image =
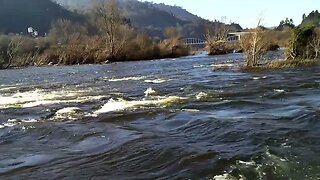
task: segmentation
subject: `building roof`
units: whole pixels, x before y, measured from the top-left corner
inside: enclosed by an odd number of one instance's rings
[[[239,36],[243,35],[248,34],[253,32],[232,32],[227,34],[232,35],[241,35]]]

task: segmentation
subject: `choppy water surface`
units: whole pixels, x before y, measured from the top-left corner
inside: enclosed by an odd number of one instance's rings
[[[121,63],[105,65],[91,65],[60,67],[33,67],[22,69],[0,71],[0,175],[1,179],[142,179],[289,179],[320,179],[320,173],[320,78],[320,68],[316,67],[262,72],[243,72],[236,65],[242,61],[240,53],[231,55],[210,57],[203,55],[167,60]]]

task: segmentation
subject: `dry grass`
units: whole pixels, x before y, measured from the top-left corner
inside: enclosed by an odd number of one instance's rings
[[[274,60],[270,62],[265,64],[261,64],[256,66],[250,67],[243,66],[241,69],[243,70],[250,71],[256,71],[267,70],[284,69],[293,68],[304,67],[308,67],[320,65],[320,59],[296,59],[294,60]]]
[[[124,19],[116,6],[116,0],[110,0],[96,7],[94,18],[97,32],[94,34],[89,34],[88,27],[83,25],[77,24],[68,20],[59,20],[55,23],[53,23],[48,37],[35,39],[30,37],[22,36],[4,36],[0,35],[0,69],[5,67],[14,66],[22,66],[35,65],[39,66],[48,65],[64,65],[87,64],[102,63],[122,61],[145,60],[177,57],[189,55],[189,49],[184,43],[181,37],[181,33],[175,28],[168,28],[165,32],[168,39],[160,43],[156,43],[149,37],[138,31],[126,23]],[[14,43],[14,39],[19,39],[18,43]]]
[[[297,59],[293,60],[277,60],[271,61],[271,62],[266,64],[266,67],[271,69],[275,69],[292,68],[308,66],[320,65],[320,60],[316,59]]]
[[[241,47],[240,47],[239,43],[235,42],[219,41],[216,42],[212,43],[211,43],[209,47],[209,55],[221,55],[231,53],[235,51],[241,51]]]
[[[265,33],[267,33],[267,36],[272,44],[277,45],[280,47],[286,47],[288,46],[288,42],[290,38],[291,34],[291,31],[289,30],[278,31],[274,30],[269,30]]]
[[[35,62],[36,65],[66,65],[85,64],[104,63],[109,62],[128,61],[145,60],[177,57],[189,55],[189,49],[184,45],[182,41],[175,39],[171,39],[164,41],[159,44],[154,43],[151,38],[147,36],[140,33],[135,32],[132,36],[122,48],[116,56],[110,54],[110,52],[106,46],[104,41],[97,36],[89,37],[85,39],[74,38],[64,45],[60,45],[52,46],[46,50],[39,57]]]

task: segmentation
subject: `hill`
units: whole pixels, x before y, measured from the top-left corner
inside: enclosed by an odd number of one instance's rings
[[[133,26],[145,32],[149,35],[154,37],[163,38],[163,32],[165,28],[170,27],[177,27],[182,33],[184,37],[204,38],[205,30],[205,25],[212,23],[218,23],[208,21],[197,16],[178,6],[171,6],[163,4],[159,4],[147,2],[143,2],[135,0],[117,0],[120,8],[121,8],[124,14],[131,22]],[[100,3],[104,0],[54,0],[58,3],[63,6],[72,10],[89,11],[98,3]],[[241,26],[237,24],[232,24],[231,26],[232,30],[237,31],[242,30]]]
[[[152,6],[158,9],[166,12],[173,15],[181,20],[186,21],[191,21],[195,22],[198,21],[202,21],[203,19],[199,17],[198,16],[191,13],[181,7],[177,6],[173,6],[167,5],[163,3],[158,4],[154,3],[150,3],[151,5]]]
[[[103,1],[104,0],[52,0],[52,1],[57,3],[62,6],[70,10],[81,10],[81,11],[90,9],[96,4]]]
[[[149,3],[142,3],[138,1],[132,0],[130,1],[120,1],[119,5],[123,12],[126,17],[130,19],[133,25],[137,27],[141,27],[151,29],[162,29],[166,27],[179,26],[183,26],[189,22],[185,21],[184,21],[178,18],[173,15],[166,12],[153,7],[153,5]]]
[[[52,22],[56,21],[58,19],[69,19],[73,21],[84,22],[86,18],[73,11],[88,13],[97,3],[105,1],[103,0],[0,0],[0,32],[5,33],[26,33],[28,27],[32,27],[38,31],[40,35],[42,35],[48,32]],[[163,33],[165,28],[170,27],[175,27],[179,29],[185,37],[203,38],[205,31],[206,24],[213,24],[219,22],[212,22],[203,19],[195,15],[180,7],[174,6],[170,6],[163,4],[156,4],[147,2],[143,2],[135,0],[117,0],[120,7],[126,18],[130,19],[132,25],[151,36],[162,39],[164,37]],[[243,29],[238,25],[232,24],[232,29],[236,31]]]
[[[35,29],[41,34],[47,33],[50,27],[52,22],[60,18],[67,19],[76,20],[80,20],[81,17],[69,11],[63,7],[49,0],[0,0],[0,32],[5,33],[22,33],[20,32],[26,33],[28,27],[32,27]]]
[[[307,17],[304,13],[303,18],[303,20],[301,24],[302,25],[309,25],[307,24],[318,26],[316,27],[320,26],[320,14],[318,10],[314,11],[312,11]]]

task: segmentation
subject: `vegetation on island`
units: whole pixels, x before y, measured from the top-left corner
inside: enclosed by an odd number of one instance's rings
[[[246,67],[250,67],[257,66],[260,64],[259,60],[265,55],[271,42],[270,41],[267,36],[266,30],[260,26],[261,22],[261,20],[260,19],[256,28],[255,28],[253,32],[251,32],[243,37],[240,42],[240,45],[245,55],[245,61],[246,59],[245,65]]]
[[[240,50],[238,42],[228,42],[227,39],[228,35],[231,31],[230,27],[226,24],[221,22],[221,23],[212,24],[207,26],[206,29],[206,33],[205,37],[207,44],[209,55],[220,55],[224,54],[231,53],[236,50],[236,52]]]
[[[218,55],[231,53],[236,52],[246,52],[246,48],[242,41],[237,40],[233,41],[229,40],[230,36],[229,35],[232,31],[229,25],[222,23],[218,24],[215,24],[206,28],[206,34],[205,36],[207,44],[209,55]],[[266,48],[267,51],[277,50],[281,47],[287,47],[287,42],[290,36],[291,29],[276,30],[268,29],[260,25],[257,28],[263,31],[263,36],[268,37],[268,42]],[[241,38],[244,38],[244,40],[247,40],[248,36],[251,36],[256,33],[256,28],[254,29],[248,29],[242,32],[243,34]]]
[[[87,17],[93,19],[86,24],[75,22],[65,19],[60,19],[53,23],[47,37],[42,37],[34,38],[26,36],[16,35],[4,35],[0,36],[0,49],[1,59],[0,64],[1,68],[7,68],[11,66],[46,65],[70,65],[77,64],[100,63],[134,60],[142,60],[164,58],[184,56],[189,54],[189,48],[185,46],[180,32],[174,27],[166,29],[166,37],[165,41],[155,42],[151,37],[131,26],[130,21],[123,16],[117,5],[116,1],[110,0],[105,3],[100,4],[93,9]]]
[[[245,51],[246,57],[246,61],[245,68],[283,68],[294,67],[315,65],[320,64],[319,56],[320,50],[320,28],[313,25],[302,25],[292,29],[291,36],[289,39],[288,44],[286,51],[286,59],[282,60],[276,60],[262,64],[260,60],[263,60],[264,56],[267,51],[267,47],[269,42],[267,37],[265,38],[266,33],[261,30],[261,28],[256,28],[255,32],[250,36],[242,40],[242,43],[247,51]]]
[[[208,28],[206,37],[210,55],[215,55],[224,54],[236,51],[244,52],[245,59],[244,68],[247,69],[283,68],[315,65],[320,64],[320,21],[320,13],[317,11],[313,11],[307,16],[303,14],[303,21],[299,26],[295,26],[292,19],[286,18],[285,20],[281,21],[278,27],[274,29],[267,29],[261,25],[261,20],[259,20],[258,25],[253,29],[247,30],[245,34],[243,34],[239,42],[229,42],[227,38],[229,31],[226,25],[212,28]],[[284,47],[286,51],[284,60],[265,61],[265,55],[269,51],[278,49],[280,47]]]

